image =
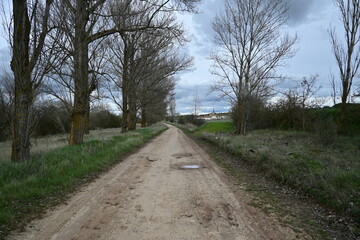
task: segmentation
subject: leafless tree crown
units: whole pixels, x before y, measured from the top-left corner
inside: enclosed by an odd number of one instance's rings
[[[292,37],[283,32],[282,26],[287,20],[287,4],[282,0],[265,1],[261,0],[225,0],[225,11],[214,19],[213,24],[213,28],[215,31],[215,43],[219,46],[219,50],[212,53],[210,57],[213,61],[213,66],[211,72],[216,78],[215,82],[212,86],[212,91],[219,91],[223,97],[229,100],[233,105],[242,104],[245,109],[240,110],[244,116],[242,121],[244,126],[246,120],[246,102],[252,98],[262,98],[271,95],[271,88],[270,81],[282,78],[276,72],[277,68],[284,65],[284,61],[290,58],[294,55],[293,46],[297,41],[297,37]],[[241,127],[243,132],[246,129]]]

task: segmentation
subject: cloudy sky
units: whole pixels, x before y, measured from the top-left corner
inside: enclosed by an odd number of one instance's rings
[[[298,35],[299,40],[296,46],[298,50],[294,58],[288,61],[288,66],[279,70],[280,73],[300,79],[311,74],[319,74],[319,83],[322,87],[318,95],[325,96],[330,96],[329,77],[330,68],[337,75],[337,70],[331,49],[327,30],[331,24],[341,31],[341,26],[339,23],[339,13],[332,0],[288,0],[290,5],[289,18],[286,28],[289,33]],[[200,101],[200,108],[201,112],[210,112],[214,109],[217,112],[227,112],[229,109],[229,104],[218,97],[217,93],[209,93],[209,87],[215,78],[209,72],[211,61],[206,59],[215,47],[213,41],[214,35],[211,23],[216,14],[220,12],[223,4],[221,0],[203,0],[198,8],[199,14],[183,14],[179,17],[184,23],[191,41],[186,47],[187,52],[194,57],[194,70],[179,74],[176,89],[176,96],[177,112],[184,113],[191,113],[193,109],[193,100],[197,90]],[[0,42],[0,66],[8,65],[10,60],[6,43],[1,37]]]
[[[329,77],[330,69],[337,74],[337,70],[331,50],[327,29],[329,28],[330,24],[340,30],[339,13],[332,0],[289,0],[290,7],[289,12],[289,19],[286,28],[290,34],[297,34],[299,39],[298,44],[294,47],[298,50],[294,58],[288,61],[287,67],[278,70],[279,72],[298,79],[311,74],[319,74],[319,83],[322,87],[318,94],[322,96],[330,96]],[[217,112],[226,112],[230,108],[228,103],[219,99],[218,94],[214,93],[209,94],[209,86],[215,78],[208,72],[212,62],[206,59],[215,47],[213,42],[214,36],[211,22],[216,15],[221,10],[223,3],[218,0],[205,0],[199,6],[199,14],[195,15],[182,15],[184,23],[192,40],[187,46],[189,53],[195,57],[195,70],[191,72],[187,72],[180,75],[176,90],[177,111],[181,113],[190,113],[193,109],[192,103],[197,90],[200,100],[201,112],[208,112],[214,110]]]

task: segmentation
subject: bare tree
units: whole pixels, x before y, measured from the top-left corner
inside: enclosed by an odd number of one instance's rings
[[[177,73],[190,67],[192,63],[192,59],[186,56],[178,55],[178,48],[173,48],[173,42],[171,38],[167,39],[157,32],[157,34],[142,33],[141,41],[139,38],[134,44],[136,50],[133,54],[131,60],[126,65],[126,54],[122,54],[126,51],[126,43],[121,41],[117,42],[115,38],[111,42],[116,44],[109,47],[110,54],[108,61],[110,64],[108,80],[106,88],[110,97],[123,112],[122,119],[122,131],[134,130],[137,112],[141,110],[143,126],[147,123],[146,118],[150,113],[145,113],[149,107],[163,101],[173,88],[173,84],[172,76]],[[156,107],[150,107],[154,110]],[[128,71],[125,74],[124,70]]]
[[[298,86],[297,86],[295,91],[297,92],[298,97],[301,110],[302,127],[302,131],[306,129],[307,121],[306,109],[317,107],[321,105],[320,100],[315,97],[315,95],[320,89],[322,87],[317,85],[318,74],[313,74],[315,75],[311,75],[308,77],[304,77]]]
[[[212,87],[212,91],[219,91],[222,97],[228,99],[235,109],[236,121],[236,133],[243,134],[246,132],[246,125],[249,117],[251,101],[260,98],[268,97],[271,93],[271,81],[282,78],[274,70],[283,65],[285,59],[291,58],[294,54],[292,47],[297,42],[297,37],[292,37],[285,33],[281,33],[281,28],[287,19],[287,4],[282,0],[265,1],[261,0],[225,0],[225,11],[214,19],[213,24],[213,28],[215,32],[215,42],[221,49],[212,53],[210,57],[213,61],[213,66],[211,73],[216,76],[216,80]]]
[[[325,103],[325,99],[318,97],[317,94],[321,87],[317,82],[319,74],[313,74],[307,77],[304,77],[300,80],[298,80],[296,85],[282,93],[284,96],[283,98],[279,98],[275,105],[278,110],[284,115],[283,120],[287,121],[287,124],[294,129],[302,130],[304,131],[308,129],[310,117],[313,117],[311,109],[319,108],[321,106]]]
[[[186,56],[182,56],[176,52],[179,49],[173,47],[176,43],[181,44],[185,41],[181,25],[177,23],[172,11],[165,11],[151,21],[153,21],[149,27],[140,31],[130,31],[120,32],[120,37],[113,36],[108,47],[109,51],[107,60],[111,69],[109,76],[110,83],[107,87],[109,93],[115,102],[122,110],[122,131],[133,130],[136,128],[137,112],[141,109],[143,114],[146,110],[145,106],[150,106],[147,102],[151,98],[157,98],[150,94],[154,87],[158,87],[172,75],[188,67],[192,60]],[[143,26],[153,15],[152,11],[143,11],[137,6],[126,6],[126,8],[120,5],[119,7],[123,12],[114,16],[115,23],[124,27],[129,26]],[[121,99],[119,99],[119,91],[121,91]],[[160,87],[158,92],[162,92]],[[136,14],[139,12],[143,14]]]
[[[331,97],[334,105],[336,105],[337,101],[336,102],[337,98],[337,87],[334,74],[331,71],[330,75],[330,79],[331,93]]]
[[[197,116],[200,112],[200,99],[198,95],[198,90],[197,88],[194,96],[193,99],[193,106],[194,110],[193,111],[195,116]]]
[[[155,77],[151,80],[154,82],[148,81],[144,82],[145,86],[142,86],[141,93],[139,101],[140,103],[139,108],[141,115],[141,123],[142,127],[149,125],[164,119],[167,113],[167,109],[169,105],[168,99],[172,97],[174,94],[175,80],[171,77],[165,78],[158,82]]]
[[[169,39],[165,40],[161,35],[150,37],[149,41],[145,44],[142,52],[138,69],[142,69],[138,74],[141,78],[137,87],[138,91],[139,106],[138,107],[141,111],[142,115],[142,122],[153,122],[154,118],[151,117],[153,112],[159,112],[158,116],[166,117],[166,107],[164,111],[163,106],[167,107],[169,103],[168,100],[173,93],[175,82],[174,75],[179,72],[188,69],[192,64],[192,59],[186,55],[182,55],[178,53],[179,49],[173,47],[173,40]],[[161,111],[156,111],[156,106],[160,107]],[[143,119],[145,115],[146,120]]]
[[[31,119],[31,108],[37,93],[36,92],[42,81],[44,73],[47,69],[46,64],[44,66],[38,64],[42,59],[45,40],[49,30],[48,24],[50,16],[51,7],[53,0],[42,1],[38,0],[34,1],[30,8],[27,0],[13,0],[13,30],[11,46],[12,46],[12,55],[11,68],[14,75],[14,85],[15,89],[14,102],[12,137],[13,135],[12,148],[12,153],[11,157],[12,161],[25,161],[30,159],[30,140],[32,120]]]
[[[73,79],[73,103],[71,117],[71,123],[70,144],[77,144],[82,142],[84,134],[88,128],[88,122],[90,107],[90,98],[91,94],[98,86],[97,78],[93,78],[89,69],[91,62],[89,56],[89,48],[94,42],[113,34],[118,33],[122,36],[128,36],[138,32],[149,29],[160,28],[157,24],[161,18],[163,13],[167,13],[177,11],[192,11],[198,0],[158,0],[154,1],[132,0],[123,0],[119,1],[105,0],[92,0],[88,1],[80,0],[57,0],[57,5],[59,10],[58,19],[58,29],[65,34],[63,40],[67,40],[65,51],[70,56],[72,61],[71,68],[71,76]],[[136,8],[135,12],[129,12],[128,9]],[[138,21],[133,22],[134,16],[141,16],[136,18]]]
[[[343,40],[339,40],[334,28],[329,29],[330,40],[335,58],[339,69],[341,84],[341,111],[340,120],[338,128],[340,132],[343,130],[347,109],[347,103],[348,103],[354,78],[358,77],[357,76],[360,64],[360,50],[359,46],[360,40],[360,0],[334,0],[335,5],[339,8],[345,36],[345,44],[343,44]]]
[[[173,92],[169,94],[168,105],[168,114],[170,118],[170,122],[174,122],[175,121],[176,111],[176,105],[175,92],[174,94]]]

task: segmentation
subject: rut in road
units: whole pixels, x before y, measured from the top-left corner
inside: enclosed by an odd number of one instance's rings
[[[229,184],[221,170],[214,164],[206,153],[192,140],[175,127],[169,125],[169,129],[156,138],[136,153],[130,156],[111,170],[73,196],[67,203],[47,213],[43,219],[34,221],[29,224],[25,232],[11,234],[8,239],[57,239],[61,240],[72,239],[94,239],[155,240],[223,239],[230,240],[255,239],[295,239],[296,235],[291,229],[280,225],[275,219],[268,216],[256,208],[252,207],[247,204],[246,192],[233,191],[234,187]],[[181,169],[182,165],[190,165],[191,169]]]

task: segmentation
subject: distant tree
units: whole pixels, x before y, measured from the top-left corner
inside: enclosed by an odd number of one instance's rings
[[[330,80],[331,92],[331,96],[333,103],[333,105],[336,105],[337,101],[338,92],[337,91],[337,85],[336,83],[334,74],[331,71],[330,76]]]
[[[169,96],[168,105],[168,112],[169,120],[170,122],[174,122],[175,121],[176,113],[176,106],[175,93],[171,93]]]
[[[109,42],[107,59],[109,70],[107,75],[109,80],[106,87],[109,94],[122,111],[122,132],[135,129],[137,116],[139,110],[141,111],[142,121],[147,122],[145,119],[151,113],[147,111],[151,104],[161,106],[169,92],[164,93],[168,88],[166,83],[171,82],[171,76],[180,71],[188,68],[192,60],[185,55],[179,54],[175,44],[182,44],[185,40],[183,36],[184,31],[180,25],[176,20],[173,13],[176,9],[165,11],[167,4],[172,1],[166,1],[163,9],[159,8],[159,13],[155,15],[152,11],[140,11],[138,5],[128,5],[124,8],[121,4],[116,7],[128,14],[123,13],[115,16],[113,20],[117,25],[128,26],[144,25],[149,19],[153,19],[149,27],[140,31],[125,31],[119,33],[120,37],[112,36]],[[143,14],[135,14],[141,12]]]
[[[121,123],[120,122],[120,117],[112,112],[108,104],[102,102],[98,102],[98,103],[92,105],[90,113],[90,125],[91,129],[97,129],[112,128],[116,128],[120,127]]]
[[[194,96],[193,99],[193,112],[196,117],[200,112],[200,103],[201,105],[200,99],[198,95],[198,91],[197,88]]]
[[[317,82],[319,74],[315,74],[308,77],[303,77],[294,88],[289,89],[283,93],[283,97],[279,98],[277,102],[268,107],[267,106],[267,110],[273,110],[272,113],[277,120],[277,126],[290,129],[302,130],[304,131],[309,129],[309,125],[311,118],[313,115],[311,109],[318,108],[324,103],[324,100],[320,98],[316,95],[321,88]]]
[[[297,42],[297,37],[292,37],[285,33],[281,33],[281,28],[287,20],[287,9],[286,1],[280,0],[265,1],[263,0],[225,0],[225,9],[223,13],[215,18],[213,22],[213,28],[215,32],[215,42],[221,49],[212,53],[210,57],[213,61],[213,66],[211,73],[216,76],[216,80],[212,87],[212,91],[219,91],[222,97],[228,99],[236,111],[236,133],[241,134],[246,134],[246,126],[249,118],[251,102],[260,100],[271,95],[271,81],[281,78],[276,72],[276,69],[283,64],[286,59],[291,58],[294,54],[292,47]]]
[[[141,115],[141,121],[142,127],[146,126],[165,119],[169,105],[168,99],[174,95],[175,81],[173,78],[169,77],[170,78],[164,78],[160,81],[157,80],[157,78],[153,78],[152,81],[147,81],[142,85],[140,89],[139,108]]]
[[[68,113],[61,102],[56,101],[52,101],[46,96],[38,101],[34,105],[34,111],[37,115],[36,120],[36,127],[34,133],[35,136],[40,136],[60,134],[64,134],[69,132],[70,128],[70,121]]]
[[[353,96],[356,97],[360,97],[360,89],[359,87]]]
[[[13,105],[13,94],[14,96],[13,81],[12,76],[9,72],[4,71],[3,75],[0,76],[0,128],[0,141],[4,141],[4,140],[8,139],[9,136],[11,136],[11,113]]]
[[[307,119],[306,110],[312,108],[319,107],[322,103],[320,99],[315,97],[315,94],[320,90],[321,86],[317,85],[318,74],[314,74],[316,75],[310,75],[310,77],[304,77],[297,88],[298,93],[299,97],[301,110],[302,128],[303,132],[306,128],[307,122]]]
[[[358,72],[360,64],[360,50],[359,46],[360,42],[360,0],[334,0],[336,6],[339,8],[345,36],[345,40],[339,40],[336,33],[335,28],[329,29],[330,42],[331,42],[333,53],[335,57],[339,72],[341,83],[341,111],[338,129],[341,133],[343,131],[345,118],[346,118],[347,106],[351,92],[353,81],[358,76]]]

